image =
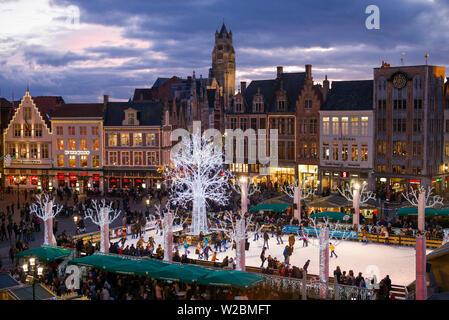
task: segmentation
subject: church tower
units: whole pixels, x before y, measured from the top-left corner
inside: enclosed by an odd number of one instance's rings
[[[227,32],[224,22],[220,31],[221,32],[216,31],[215,36],[215,45],[212,54],[212,74],[222,88],[225,105],[225,107],[229,107],[230,95],[234,95],[235,91],[235,53],[232,42],[232,31]]]

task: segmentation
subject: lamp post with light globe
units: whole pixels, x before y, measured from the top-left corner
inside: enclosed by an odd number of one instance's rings
[[[26,274],[32,285],[32,295],[34,301],[35,299],[35,286],[36,282],[43,274],[43,267],[36,265],[36,260],[34,257],[30,257],[22,266],[23,272]]]

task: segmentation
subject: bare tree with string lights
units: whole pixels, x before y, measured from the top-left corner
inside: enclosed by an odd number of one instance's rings
[[[350,202],[352,202],[354,210],[353,221],[353,225],[358,228],[359,224],[359,216],[360,206],[366,203],[370,200],[376,200],[375,193],[367,189],[368,184],[366,182],[362,183],[362,187],[357,181],[353,186],[353,188],[345,187],[341,189],[337,188],[340,194]]]
[[[100,252],[105,253],[109,253],[109,225],[120,216],[121,211],[113,208],[113,202],[107,203],[105,199],[100,200],[102,201],[93,200],[92,203],[91,208],[87,208],[85,214],[85,218],[91,219],[93,223],[100,227],[100,233],[101,237],[100,246]]]
[[[30,210],[30,214],[36,214],[37,217],[43,220],[44,224],[44,245],[56,246],[56,241],[55,237],[53,233],[53,220],[62,210],[63,206],[55,203],[54,197],[47,194],[41,195],[36,195],[37,201],[31,204]]]
[[[298,181],[294,181],[296,182],[282,186],[282,189],[285,194],[291,198],[292,198],[296,206],[296,208],[294,211],[294,218],[298,220],[299,223],[301,223],[301,200],[304,199],[304,200],[310,198],[314,193],[313,189],[312,187],[304,188],[304,181],[302,184]]]
[[[426,238],[424,234],[425,230],[425,208],[431,208],[438,207],[443,205],[443,200],[441,196],[433,194],[434,188],[430,186],[427,189],[422,186],[416,189],[410,188],[410,191],[402,194],[405,199],[413,206],[418,208],[418,229],[419,231],[416,236],[416,243],[415,247],[416,253],[416,290],[416,300],[426,300],[427,298],[426,262]]]

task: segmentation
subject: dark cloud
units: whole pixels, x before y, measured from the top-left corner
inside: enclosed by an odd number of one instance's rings
[[[406,64],[423,64],[425,52],[430,54],[429,64],[446,66],[449,55],[449,43],[448,24],[449,6],[447,0],[426,1],[422,0],[342,0],[335,1],[321,0],[279,0],[275,1],[247,0],[168,0],[132,0],[122,1],[100,0],[75,0],[71,1],[53,1],[60,4],[79,6],[81,13],[81,22],[122,28],[124,38],[151,42],[150,48],[99,45],[89,47],[82,53],[66,52],[62,53],[44,48],[26,46],[23,55],[31,65],[41,67],[28,75],[36,84],[37,94],[52,93],[77,100],[95,100],[105,92],[114,97],[126,99],[131,95],[133,87],[150,86],[158,76],[186,76],[195,70],[197,75],[207,76],[211,61],[215,30],[220,28],[224,18],[227,27],[232,29],[238,71],[242,79],[260,79],[274,76],[276,65],[301,67],[309,63],[313,65],[314,79],[320,81],[327,73],[330,79],[367,79],[372,77],[372,68],[379,66],[383,59],[397,66],[404,50]],[[381,17],[381,30],[367,30],[365,26],[365,8],[372,4],[379,5]],[[104,59],[127,59],[119,66],[80,69],[74,66],[78,62],[100,62]],[[10,82],[6,83],[0,78],[0,85],[11,89],[15,86]],[[18,79],[17,87],[22,87],[23,77]],[[8,72],[20,72],[20,68],[15,67]]]

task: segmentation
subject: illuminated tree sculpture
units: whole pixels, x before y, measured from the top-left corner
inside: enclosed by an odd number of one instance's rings
[[[56,246],[56,241],[55,237],[53,233],[53,220],[58,213],[63,209],[62,205],[54,204],[54,198],[47,194],[42,195],[36,195],[37,200],[35,203],[31,204],[30,213],[35,213],[37,217],[38,217],[44,221],[44,245]]]
[[[198,132],[190,133],[190,139],[182,139],[179,150],[172,150],[171,159],[174,167],[168,174],[170,181],[170,196],[171,202],[175,205],[187,205],[187,203],[192,202],[192,220],[190,228],[190,234],[195,235],[204,234],[208,234],[208,220],[206,212],[206,206],[208,201],[213,202],[219,205],[225,205],[227,202],[229,172],[223,169],[224,160],[221,145],[219,149],[214,142]]]
[[[236,269],[240,271],[245,271],[245,245],[248,234],[249,227],[252,225],[252,214],[245,218],[240,212],[234,214],[229,211],[225,211],[224,218],[228,223],[224,221],[220,221],[218,231],[223,231],[231,241],[235,241],[236,245]]]
[[[171,210],[169,201],[168,200],[164,208],[161,208],[161,205],[155,205],[155,210],[161,219],[162,223],[163,247],[164,252],[164,256],[163,261],[171,263],[173,259],[173,224],[175,220],[179,220],[179,222],[182,226],[184,219],[177,214],[177,207],[175,210]]]
[[[414,189],[410,186],[410,192],[402,193],[402,196],[413,206],[418,208],[418,230],[425,232],[425,208],[433,208],[436,206],[443,206],[443,199],[438,195],[434,195],[433,192],[434,188],[432,187],[425,188],[421,187]]]
[[[301,201],[302,199],[306,199],[312,196],[314,192],[312,187],[304,188],[304,182],[301,186],[297,180],[294,184],[289,184],[282,187],[283,192],[288,196],[293,199],[294,203],[296,204],[296,208],[294,211],[294,218],[298,220],[300,224],[301,222]]]
[[[419,232],[416,236],[415,252],[416,266],[415,270],[416,272],[416,300],[426,300],[427,298],[426,262],[426,238],[424,234],[425,230],[425,209],[443,205],[443,200],[440,196],[432,194],[434,188],[429,186],[428,188],[420,187],[416,189],[410,188],[410,192],[402,193],[403,197],[413,206],[418,208],[418,228]]]
[[[236,262],[237,270],[245,271],[245,254],[246,240],[247,230],[252,216],[248,217],[248,222],[245,218],[248,208],[248,197],[259,191],[259,187],[255,184],[249,182],[247,177],[243,176],[238,179],[234,179],[232,186],[235,191],[241,195],[241,208],[240,212],[236,221],[236,237],[235,235],[236,243]]]
[[[339,245],[341,242],[350,238],[357,238],[358,232],[345,229],[340,223],[331,224],[328,219],[324,219],[324,223],[318,224],[317,226],[316,219],[311,219],[313,232],[316,236],[316,242],[311,241],[311,244],[319,247],[319,266],[320,288],[320,297],[326,300],[328,292],[329,270],[329,247],[330,241],[335,246]]]
[[[348,187],[342,188],[344,189],[337,188],[341,195],[347,199],[348,201],[352,202],[354,210],[353,221],[353,225],[359,227],[359,217],[360,205],[367,203],[370,199],[375,201],[375,194],[371,191],[367,190],[367,184],[368,183],[364,182],[361,187],[359,183],[354,184],[352,189]]]
[[[96,200],[92,200],[92,208],[88,208],[84,216],[91,219],[93,223],[100,227],[100,233],[101,237],[100,246],[100,252],[105,253],[109,253],[109,224],[119,217],[121,211],[113,208],[113,201],[107,204],[104,198],[100,203]]]

